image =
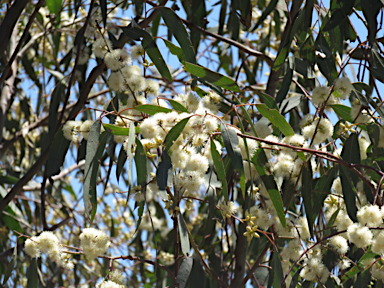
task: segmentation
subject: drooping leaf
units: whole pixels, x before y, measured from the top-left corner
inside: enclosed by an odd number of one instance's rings
[[[216,145],[212,139],[211,142],[211,148],[210,146],[213,161],[218,178],[222,183],[222,185],[221,192],[224,197],[226,202],[228,199],[228,188],[227,184],[226,175],[224,164],[217,149]]]
[[[256,93],[259,97],[262,102],[265,103],[268,108],[273,109],[275,108],[278,109],[275,99],[269,95],[261,91],[256,91]]]
[[[310,234],[313,235],[313,234],[314,213],[317,211],[313,211],[313,204],[312,206],[313,196],[312,186],[313,180],[313,175],[311,166],[311,162],[309,161],[310,162],[305,162],[302,168],[302,194],[305,211],[309,229],[310,230]]]
[[[339,104],[338,104],[331,105],[332,108],[337,115],[341,118],[347,121],[352,123],[354,119],[352,119],[351,114],[351,107],[350,107],[343,105]]]
[[[167,108],[155,105],[145,104],[141,105],[139,105],[134,107],[135,110],[151,115],[154,115],[161,112],[166,113],[172,112],[172,110]]]
[[[156,178],[159,189],[160,190],[164,191],[166,188],[168,184],[168,172],[172,167],[172,165],[170,157],[167,151],[168,150],[164,150],[161,157],[162,160],[159,164],[156,173]]]
[[[65,90],[65,86],[59,82],[52,93],[51,100],[49,107],[48,126],[48,127],[50,139],[53,139],[55,134],[58,127],[58,119],[59,115],[57,111],[59,110],[59,106],[63,96],[64,96]]]
[[[190,255],[190,243],[188,233],[188,229],[181,213],[179,213],[178,216],[178,224],[180,240],[181,245],[181,249],[184,255],[184,256],[189,257]]]
[[[273,204],[276,210],[281,223],[283,227],[286,227],[286,221],[283,202],[281,195],[278,189],[275,181],[273,175],[266,174],[265,168],[268,163],[268,161],[264,151],[261,147],[255,154],[252,159],[252,163],[253,163],[271,198]]]
[[[14,250],[11,261],[8,265],[7,269],[4,274],[2,283],[2,287],[6,287],[6,284],[9,278],[12,274],[13,270],[14,270],[17,259],[17,245],[15,245]]]
[[[135,143],[135,138],[134,127],[134,123],[132,120],[130,123],[130,132],[128,136],[126,148],[127,155],[128,157],[129,163],[128,180],[130,184],[133,182],[134,173],[133,168],[133,151]]]
[[[120,27],[126,35],[134,40],[142,37],[142,45],[144,49],[162,76],[172,82],[172,77],[166,64],[155,42],[150,34],[144,30],[137,28],[133,27],[127,28],[129,27]]]
[[[345,282],[353,277],[358,273],[364,270],[364,261],[368,259],[374,258],[377,255],[375,254],[370,252],[366,252],[359,260],[357,264],[345,273],[341,278],[342,282]]]
[[[38,276],[39,274],[37,268],[37,260],[36,258],[32,258],[30,264],[28,267],[27,272],[27,277],[28,281],[27,284],[27,288],[38,288],[39,281]]]
[[[263,23],[266,18],[270,15],[272,11],[274,11],[278,2],[278,0],[271,0],[268,5],[258,20],[255,25],[252,29],[251,32],[255,31],[259,26],[259,25]]]
[[[104,27],[106,27],[107,21],[107,1],[105,0],[100,0],[100,7],[102,18],[103,23]]]
[[[117,136],[128,136],[129,134],[129,128],[118,126],[116,125],[103,123],[103,125],[104,129],[108,131],[110,133]],[[140,128],[139,127],[135,127],[135,133],[139,133],[140,132]]]
[[[240,152],[240,148],[238,146],[239,142],[237,134],[235,130],[231,128],[227,125],[223,124],[221,127],[221,133],[223,140],[225,146],[228,154],[235,169],[236,169],[242,174],[244,174],[243,160]]]
[[[283,115],[299,105],[301,103],[302,97],[303,96],[297,95],[299,96],[295,96],[287,98],[282,101],[280,105],[281,108],[280,109],[281,114]]]
[[[283,79],[280,89],[277,94],[276,99],[276,103],[280,103],[285,99],[288,94],[289,88],[291,84],[293,75],[293,70],[289,68]],[[271,108],[275,108],[273,107],[268,107]]]
[[[100,164],[99,160],[102,156],[107,139],[107,133],[100,134],[101,125],[101,121],[95,121],[90,130],[87,145],[87,150],[85,167],[84,176],[84,195],[85,219],[90,224],[93,220],[96,212],[97,204],[97,197],[96,193],[97,177],[99,169]]]
[[[62,130],[58,131],[54,139],[53,140],[52,147],[51,145],[49,156],[46,165],[46,172],[47,177],[50,177],[56,175],[60,173],[60,169],[64,162],[65,156],[69,148],[70,142],[70,141],[65,138]]]
[[[127,155],[123,146],[122,146],[120,150],[116,167],[116,177],[119,182],[119,180],[120,176],[127,158]]]
[[[200,78],[201,80],[206,81],[212,84],[231,91],[236,92],[241,92],[236,82],[230,78],[216,72],[212,71],[207,68],[190,63],[186,62],[184,66],[184,69],[188,72]]]
[[[171,105],[173,109],[177,111],[182,112],[188,113],[188,111],[183,105],[176,101],[171,99],[167,99],[167,100]]]
[[[274,109],[270,109],[264,104],[256,104],[256,108],[257,107],[259,112],[265,117],[274,125],[286,136],[294,135],[295,134],[293,129],[292,128],[283,116],[282,116],[278,110]]]
[[[177,56],[180,62],[183,63],[186,61],[186,57],[182,49],[171,42],[165,39],[163,39],[164,43],[165,43],[169,50],[173,55]]]
[[[186,60],[191,63],[196,63],[195,56],[195,52],[192,46],[192,44],[184,25],[180,18],[176,14],[174,11],[169,8],[165,7],[159,7],[160,12],[164,21],[168,28],[172,33],[180,45],[180,46],[183,51]]]
[[[141,142],[137,137],[136,140],[136,146],[135,157],[135,161],[137,176],[137,183],[143,187],[146,185],[147,181],[147,160],[145,151]]]
[[[168,133],[165,139],[164,143],[165,147],[165,151],[168,151],[173,144],[173,143],[180,135],[184,129],[188,122],[191,116],[186,118],[185,118],[178,122]]]
[[[177,277],[177,282],[179,283],[179,287],[181,288],[185,288],[189,277],[192,270],[193,263],[193,259],[190,255],[189,257],[184,258],[180,267]]]

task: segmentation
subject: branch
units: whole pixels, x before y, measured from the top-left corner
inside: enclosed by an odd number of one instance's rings
[[[7,149],[8,150],[20,137],[24,135],[21,129],[20,131],[16,132],[13,138],[4,142],[2,146],[0,146],[0,158],[3,156]],[[50,115],[46,115],[28,126],[28,132],[33,130],[44,125],[45,125],[49,124],[47,123],[49,116]],[[88,101],[97,97],[110,91],[110,89],[104,89],[93,94],[88,97],[87,100]],[[71,103],[73,104],[67,105],[66,110],[68,110],[72,108],[77,104],[75,103]],[[58,109],[58,113],[62,113],[62,109],[61,107],[59,111]]]
[[[198,30],[203,33],[221,41],[229,44],[236,47],[241,50],[253,56],[263,59],[267,63],[270,68],[272,67],[274,62],[269,56],[242,44],[229,38],[224,37],[220,35],[210,32],[198,26],[193,23],[183,19],[180,19],[190,28],[192,28]]]
[[[10,8],[6,13],[4,18],[0,26],[0,30],[2,33],[1,39],[2,43],[0,46],[0,57],[2,57],[8,46],[8,44],[10,40],[12,32],[13,31],[20,16],[25,7],[30,1],[26,0],[16,0]]]

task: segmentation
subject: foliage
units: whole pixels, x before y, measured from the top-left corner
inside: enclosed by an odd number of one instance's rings
[[[382,287],[384,279],[383,185],[384,173],[384,103],[380,93],[384,80],[384,41],[380,37],[383,1],[331,0],[328,6],[322,1],[242,0],[210,2],[201,0],[171,1],[113,1],[17,0],[1,4],[0,85],[0,195],[0,276],[1,287],[296,287]]]

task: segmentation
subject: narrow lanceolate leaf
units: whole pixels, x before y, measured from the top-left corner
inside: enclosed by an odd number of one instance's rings
[[[46,3],[48,7],[50,13],[53,14],[58,14],[60,12],[62,3],[62,0],[46,0]]]
[[[117,162],[116,169],[116,177],[119,182],[119,180],[120,176],[127,158],[127,155],[125,151],[123,145],[120,150]]]
[[[356,222],[357,220],[357,216],[356,198],[357,192],[355,186],[350,177],[349,172],[347,168],[341,165],[339,167],[339,172],[342,188],[344,199],[346,206],[348,214],[352,221]]]
[[[343,281],[341,282],[345,282],[349,279],[353,277],[358,273],[365,270],[366,269],[364,263],[365,260],[370,259],[374,259],[376,256],[376,254],[370,252],[366,252],[359,260],[358,263],[342,276],[341,280]]]
[[[143,187],[146,185],[147,179],[147,160],[145,151],[142,144],[139,139],[136,138],[136,146],[135,157],[135,161],[137,176],[137,183]]]
[[[168,151],[173,144],[173,143],[180,135],[184,129],[188,122],[191,116],[183,119],[174,126],[169,132],[166,137],[164,142],[165,146],[165,150]]]
[[[179,213],[178,216],[178,224],[180,240],[181,245],[181,249],[185,257],[186,256],[190,256],[190,243],[188,233],[188,229],[181,213]]]
[[[171,8],[161,7],[157,9],[159,9],[163,19],[168,28],[172,33],[180,45],[186,60],[187,61],[192,63],[196,63],[195,54],[192,44],[186,29],[180,18],[176,14]]]
[[[129,162],[129,166],[128,177],[129,183],[132,183],[133,177],[133,151],[135,142],[134,123],[132,122],[130,122],[130,132],[128,136],[127,148],[126,151],[128,156]]]
[[[281,195],[278,190],[277,185],[274,179],[273,175],[266,174],[265,166],[267,166],[268,162],[267,158],[263,149],[259,148],[255,154],[252,159],[252,161],[270,196],[279,218],[283,227],[286,227],[286,220],[285,216],[283,203]]]
[[[92,222],[96,212],[97,204],[97,197],[96,193],[97,177],[99,169],[100,163],[99,161],[103,153],[106,143],[108,134],[104,133],[100,135],[101,123],[100,121],[96,121],[92,126],[90,132],[87,144],[87,150],[85,166],[84,177],[84,197],[85,217],[86,221],[90,220]]]
[[[11,262],[8,265],[7,270],[6,270],[3,278],[2,287],[6,287],[6,284],[9,278],[12,274],[13,270],[14,270],[17,258],[17,245],[15,245],[14,251],[13,253]]]
[[[188,113],[188,111],[183,105],[176,101],[171,99],[166,99],[171,105],[173,109],[179,112],[183,112]]]
[[[49,153],[49,157],[47,161],[46,166],[47,177],[50,177],[56,175],[60,173],[60,169],[62,165],[64,162],[65,156],[69,148],[70,142],[69,140],[68,140],[64,137],[62,129],[56,133],[55,137],[52,144],[51,149]]]
[[[351,107],[350,107],[343,105],[339,104],[338,104],[331,105],[332,108],[337,115],[341,118],[349,122],[353,122],[354,119],[352,119],[351,114]]]
[[[137,28],[131,27],[129,28],[125,27],[121,27],[123,33],[132,39],[136,40],[142,37],[142,45],[144,49],[162,76],[172,82],[172,77],[166,64],[155,42],[150,34],[144,30]]]
[[[186,62],[184,66],[184,69],[188,72],[198,77],[202,80],[225,89],[235,92],[241,92],[236,82],[230,78],[219,73],[210,70],[204,67],[200,66],[190,63]]]
[[[139,202],[138,215],[138,220],[135,232],[136,233],[139,228],[140,225],[142,220],[142,216],[144,211],[145,203],[145,201],[141,201]]]
[[[114,135],[121,136],[128,136],[129,134],[129,128],[119,126],[111,124],[107,124],[103,123],[103,125],[104,129],[108,131],[110,133]],[[135,127],[135,133],[139,133],[140,131],[139,127]]]
[[[182,263],[179,269],[177,277],[177,282],[179,283],[179,287],[181,288],[185,288],[189,277],[192,270],[193,263],[193,259],[192,256],[190,256],[185,258],[184,258]]]
[[[27,284],[27,288],[37,288],[39,283],[38,276],[39,274],[37,268],[37,260],[36,258],[32,258],[30,264],[28,267],[27,272],[27,277],[28,281]]]
[[[286,136],[295,135],[294,131],[290,125],[286,120],[280,113],[278,110],[268,108],[266,104],[256,104],[256,108],[257,107],[259,112],[265,117],[274,125]]]
[[[162,161],[159,163],[158,168],[156,172],[156,178],[159,189],[159,190],[164,191],[166,188],[168,184],[168,172],[172,167],[171,160],[167,150],[164,150],[162,154],[161,159]]]
[[[135,110],[151,115],[154,115],[161,112],[166,113],[172,112],[172,110],[171,109],[155,105],[145,104],[143,105],[139,105],[134,107]]]
[[[307,219],[310,232],[311,235],[313,235],[313,228],[314,218],[313,216],[315,211],[311,210],[313,209],[312,200],[313,202],[313,193],[312,188],[313,178],[311,165],[310,161],[305,163],[304,164],[302,168],[302,195]]]
[[[227,185],[226,174],[224,164],[222,160],[215,144],[213,140],[211,140],[211,152],[213,161],[218,178],[222,183],[222,187],[221,192],[224,196],[226,202],[228,199],[228,189]]]
[[[164,43],[165,43],[169,50],[173,55],[177,56],[180,62],[183,63],[186,61],[186,57],[182,49],[171,42],[165,39],[163,39]]]
[[[235,168],[236,169],[243,174],[244,174],[243,160],[241,154],[240,150],[238,146],[239,142],[237,134],[235,130],[229,126],[224,124],[221,127],[221,132],[224,144],[226,148],[228,154]]]

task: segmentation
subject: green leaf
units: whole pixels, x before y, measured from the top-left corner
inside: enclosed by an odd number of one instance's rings
[[[273,253],[271,264],[272,269],[271,270],[271,276],[273,280],[273,286],[271,287],[282,287],[281,284],[281,283],[283,280],[283,276],[284,274],[282,268],[282,264],[281,266],[282,261],[279,256],[279,254],[278,252],[274,250]]]
[[[191,257],[187,257],[185,258],[184,258],[182,263],[180,267],[178,272],[177,279],[176,279],[179,284],[179,286],[177,287],[184,288],[185,288],[189,277],[192,270],[193,262],[193,258]],[[188,233],[187,236],[188,238]]]
[[[310,234],[313,235],[313,233],[314,213],[317,211],[313,211],[313,207],[312,203],[313,199],[313,193],[312,189],[313,177],[311,165],[311,160],[308,160],[310,161],[304,163],[302,167],[302,194],[306,216],[308,222],[308,226],[310,231]]]
[[[51,14],[55,14],[55,15],[59,14],[59,13],[61,9],[62,4],[62,0],[46,0],[46,3]]]
[[[136,228],[135,233],[137,232],[140,226],[142,220],[143,212],[144,214],[145,201],[141,201],[139,202],[138,215],[138,220]]]
[[[127,155],[123,146],[122,146],[120,150],[116,167],[116,177],[118,181],[120,181],[119,180],[121,173],[123,170],[124,165],[127,159]]]
[[[4,274],[3,278],[2,287],[6,287],[6,283],[11,275],[16,266],[17,256],[17,245],[15,245],[14,250],[11,261],[8,265],[7,269]]]
[[[188,111],[183,105],[176,101],[171,99],[166,99],[171,105],[173,109],[179,112],[183,112],[188,113]]]
[[[162,76],[162,77],[166,78],[170,81],[172,81],[172,77],[166,64],[155,42],[150,34],[144,30],[137,28],[131,27],[129,28],[125,27],[121,27],[124,34],[133,39],[137,39],[142,36],[142,45],[144,49]]]
[[[167,151],[168,150],[164,150],[162,154],[161,159],[162,160],[159,164],[156,173],[156,177],[157,183],[159,187],[159,190],[163,191],[167,189],[166,188],[168,184],[168,172],[172,167],[172,165],[170,157]]]
[[[38,276],[39,274],[37,268],[37,260],[36,258],[32,258],[27,270],[27,277],[28,281],[27,284],[27,288],[37,288],[39,283]]]
[[[265,117],[274,125],[286,136],[295,135],[294,131],[290,125],[286,120],[280,113],[278,110],[274,109],[270,109],[264,104],[256,104],[256,108],[257,107],[259,112]]]
[[[276,99],[276,103],[280,103],[281,102],[285,99],[288,94],[290,85],[291,85],[293,74],[293,70],[289,68],[283,79],[280,89],[277,94]],[[268,107],[271,108],[275,108],[273,107]]]
[[[299,105],[301,103],[302,97],[303,96],[297,95],[299,96],[295,96],[287,98],[282,101],[280,105],[281,108],[280,109],[281,114],[283,115]]]
[[[221,193],[223,194],[226,202],[228,199],[228,188],[227,184],[226,175],[224,164],[222,160],[215,144],[213,140],[211,138],[211,148],[210,146],[213,161],[214,165],[218,178],[222,183]]]
[[[235,92],[241,92],[236,82],[230,78],[219,73],[210,70],[204,67],[200,66],[190,63],[186,62],[184,66],[184,69],[188,72],[200,78],[201,80],[206,81],[210,83],[225,89]]]
[[[111,124],[107,124],[103,123],[103,128],[104,126],[105,130],[114,135],[121,136],[128,136],[129,134],[129,128],[113,125]],[[139,127],[135,127],[135,133],[139,133],[140,132],[140,128]]]
[[[104,27],[106,27],[107,19],[107,1],[105,0],[100,0],[100,8],[102,16],[103,23]]]
[[[180,241],[181,245],[181,249],[183,253],[186,257],[190,256],[190,243],[188,233],[188,229],[181,213],[179,213],[178,216],[178,222]]]
[[[130,186],[133,181],[134,172],[133,169],[133,161],[134,159],[132,150],[134,149],[135,139],[134,127],[134,123],[132,120],[130,123],[130,132],[128,136],[126,148],[127,155],[128,157],[129,163],[128,180],[130,184],[129,184]]]
[[[167,113],[172,112],[172,110],[167,108],[155,105],[145,104],[141,105],[139,105],[134,107],[135,110],[151,115],[155,115],[157,113],[162,113],[160,112]]]
[[[177,56],[180,62],[182,63],[186,62],[186,57],[182,49],[171,42],[165,39],[161,39],[163,40],[165,44],[173,55]]]
[[[99,169],[100,163],[99,161],[103,153],[106,142],[108,138],[106,132],[100,135],[101,123],[100,121],[95,121],[95,123],[93,124],[89,133],[89,137],[87,143],[87,150],[85,166],[84,177],[84,192],[83,199],[84,197],[85,217],[86,221],[90,220],[90,223],[92,223],[96,212],[97,206],[97,197],[96,193],[97,177]]]
[[[71,142],[64,137],[62,129],[56,134],[56,135],[50,148],[49,156],[47,161],[46,166],[47,177],[51,177],[60,173],[60,169],[64,162],[66,154],[68,150]]]
[[[352,119],[351,114],[351,107],[350,107],[343,105],[339,104],[338,104],[331,105],[332,108],[337,115],[341,118],[347,121],[352,123],[354,119]]]
[[[49,106],[48,127],[50,140],[51,139],[53,139],[58,127],[58,118],[59,114],[58,112],[61,100],[64,95],[65,91],[65,86],[59,82],[52,93],[51,100]]]
[[[189,120],[192,116],[190,116],[188,117],[183,119],[176,124],[168,133],[165,139],[164,143],[165,147],[165,151],[168,151],[173,144],[173,143],[180,135],[184,129],[187,124]]]
[[[0,184],[14,184],[18,182],[19,178],[17,178],[13,176],[9,175],[4,175],[6,176],[1,175],[0,178]]]
[[[140,140],[136,138],[136,143],[135,160],[137,176],[137,183],[143,187],[145,187],[145,186],[147,182],[147,159],[145,151],[142,144]]]
[[[261,101],[262,102],[266,104],[268,108],[272,109],[276,108],[277,110],[278,108],[276,104],[275,99],[269,95],[261,91],[256,91],[256,93],[259,97]]]
[[[179,43],[184,55],[186,60],[191,63],[196,63],[195,54],[192,44],[184,25],[180,18],[176,14],[176,13],[169,8],[165,7],[159,7],[160,12],[165,23],[168,28]]]
[[[340,1],[339,4],[343,3],[343,6],[332,11],[332,15],[330,19],[327,21],[322,30],[322,31],[326,32],[333,29],[341,24],[348,19],[348,16],[352,10],[355,0],[351,0],[347,1]]]
[[[324,200],[327,196],[328,195],[334,180],[336,177],[338,170],[337,166],[336,166],[327,171],[317,182],[313,191],[314,191],[313,196],[313,211],[318,212],[321,208],[322,210]]]
[[[258,20],[255,25],[252,29],[251,32],[254,32],[259,26],[259,25],[263,23],[264,21],[272,11],[274,11],[278,2],[278,0],[271,0],[268,5]]]
[[[235,169],[236,169],[242,174],[244,174],[243,160],[241,154],[240,149],[238,146],[239,141],[238,138],[236,131],[229,126],[223,123],[221,126],[221,133],[223,140],[225,146],[228,154]]]
[[[363,262],[364,261],[368,259],[375,258],[376,254],[368,252],[366,252],[359,260],[357,264],[357,265],[354,266],[347,272],[341,277],[342,282],[345,282],[353,277],[358,273],[362,271],[364,271],[364,267]]]
[[[273,175],[268,175],[265,170],[267,165],[268,165],[268,161],[264,151],[262,148],[259,148],[253,157],[252,161],[270,196],[273,204],[276,210],[281,223],[283,227],[286,227],[286,220],[284,210],[283,201],[280,193],[278,190],[277,185],[274,179]]]

